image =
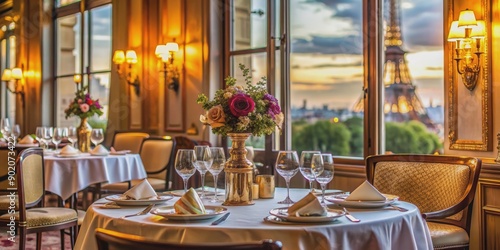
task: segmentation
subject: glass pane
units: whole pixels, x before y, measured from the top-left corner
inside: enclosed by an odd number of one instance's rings
[[[291,52],[290,59],[292,135],[292,148],[297,151],[310,150],[319,150],[341,156],[348,156],[363,157],[363,116],[362,111],[354,112],[353,107],[360,101],[363,83],[363,75],[362,4],[362,0],[344,1],[330,1],[320,2],[296,0],[291,0],[290,5]]]
[[[90,86],[91,92],[90,92],[92,99],[99,99],[99,103],[103,108],[102,110],[104,114],[99,117],[94,117],[88,121],[90,125],[95,128],[101,128],[105,129],[107,123],[109,104],[109,91],[110,77],[110,73],[105,73],[101,74],[90,74]]]
[[[80,66],[81,62],[80,59],[82,54],[80,40],[81,17],[80,13],[57,19],[57,46],[56,50],[57,56],[57,69],[56,76],[68,75],[72,75],[76,73],[80,73]]]
[[[110,70],[111,66],[111,22],[111,5],[106,5],[101,7],[90,10],[91,20],[91,35],[91,71],[97,71]]]
[[[416,0],[412,0],[401,3],[395,0],[389,0],[385,6],[384,11],[386,20],[384,73],[383,71],[384,90],[385,144],[385,151],[395,153],[418,153],[422,154],[439,153],[443,151],[444,129],[444,106],[443,38],[443,30],[435,28],[434,24],[443,22],[443,1],[438,0],[428,1],[424,4]]]
[[[64,127],[75,126],[79,125],[80,119],[77,117],[73,117],[66,119],[64,110],[68,108],[71,101],[75,98],[76,86],[73,80],[73,76],[69,76],[67,77],[62,77],[57,79],[56,84],[56,98],[57,102],[56,109],[56,122],[57,126]]]
[[[263,47],[266,47],[267,42],[267,0],[235,0],[231,2],[232,4],[232,18],[233,22],[231,25],[231,50],[239,50]]]
[[[56,0],[56,7],[59,7],[71,4],[71,3],[80,2],[80,0]]]
[[[255,83],[267,75],[267,69],[266,62],[267,58],[266,53],[254,53],[256,54],[240,55],[230,57],[231,63],[230,67],[231,75],[237,79],[237,84],[244,84],[244,78],[242,72],[239,67],[239,64],[243,64],[250,69],[250,74],[252,77],[252,82]]]

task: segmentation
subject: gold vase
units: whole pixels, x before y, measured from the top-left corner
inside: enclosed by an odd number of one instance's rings
[[[82,152],[89,152],[90,150],[91,141],[90,139],[92,128],[88,123],[87,118],[81,118],[81,122],[77,129],[78,141],[78,149]]]
[[[228,135],[232,141],[232,147],[229,152],[231,157],[227,161],[224,169],[225,175],[225,185],[226,193],[223,205],[230,206],[251,205],[255,204],[252,199],[253,175],[253,163],[246,158],[247,151],[245,147],[245,142],[251,134],[249,133],[228,133]]]

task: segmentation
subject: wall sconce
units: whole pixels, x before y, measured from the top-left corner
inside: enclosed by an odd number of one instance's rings
[[[1,79],[2,81],[6,82],[6,84],[7,90],[14,94],[21,96],[22,104],[24,108],[24,98],[25,94],[24,90],[24,86],[21,82],[21,84],[18,83],[23,79],[23,72],[22,68],[14,68],[12,69],[4,69]],[[15,89],[11,89],[10,86],[9,82],[11,81],[13,80],[15,81],[14,88]]]
[[[116,65],[117,69],[117,73],[119,74],[120,78],[125,78],[127,82],[129,85],[133,86],[137,95],[140,95],[140,83],[137,74],[133,74],[133,67],[137,62],[137,56],[135,51],[133,50],[128,50],[125,52],[122,50],[116,50],[114,53],[113,57],[113,61]],[[122,73],[121,66],[123,63],[127,63],[128,67],[128,69],[126,73],[126,77],[124,77]]]
[[[179,78],[179,73],[177,69],[174,64],[174,52],[177,52],[179,49],[178,44],[174,42],[170,42],[165,45],[157,45],[155,51],[155,55],[163,62],[163,67],[162,71],[164,75],[165,86],[172,90],[176,93],[178,93],[180,83]]]
[[[466,88],[471,91],[475,89],[481,69],[481,63],[480,59],[483,52],[481,50],[481,43],[486,33],[485,22],[481,20],[476,20],[473,10],[465,10],[460,12],[459,19],[460,20],[452,22],[448,36],[448,42],[456,42],[455,51],[455,56],[454,60],[456,61],[457,72],[462,76],[462,80]],[[476,54],[477,61],[475,62],[472,54]],[[473,47],[475,47],[475,51],[471,52]]]

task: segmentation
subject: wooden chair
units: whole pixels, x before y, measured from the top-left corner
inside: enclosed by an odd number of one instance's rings
[[[214,244],[210,243],[200,244],[190,244],[168,243],[155,242],[148,240],[143,237],[100,228],[97,228],[95,232],[98,248],[98,250],[135,250],[139,249],[158,250],[278,250],[282,249],[282,243],[278,241],[264,240],[262,242],[240,243],[236,243],[224,244],[220,243]]]
[[[380,192],[399,196],[400,200],[407,201],[416,205],[426,220],[431,233],[434,249],[468,249],[469,244],[470,226],[472,210],[472,205],[482,163],[480,159],[472,157],[429,155],[396,155],[383,155],[369,156],[366,160],[366,168],[367,178]]]
[[[148,138],[150,136],[148,132],[137,130],[129,130],[127,131],[115,131],[112,141],[111,145],[114,149],[118,151],[123,150],[130,150],[132,154],[133,153],[139,153],[140,151],[140,147],[144,138]]]
[[[169,189],[169,183],[170,177],[173,167],[175,157],[173,153],[175,146],[175,142],[169,137],[151,137],[147,138],[144,138],[140,147],[140,155],[148,176],[147,179],[148,181],[156,191],[164,191]],[[105,184],[101,186],[103,192],[122,193],[126,191],[130,188],[127,182],[123,182],[119,183]],[[131,186],[134,186],[143,180],[131,180]]]
[[[41,249],[41,233],[47,231],[60,230],[61,236],[61,249],[64,249],[64,229],[70,229],[71,243],[73,247],[77,232],[77,212],[75,209],[59,207],[44,207],[45,197],[44,174],[43,149],[39,148],[24,149],[17,158],[16,162],[17,186],[17,191],[19,203],[19,208],[14,215],[7,213],[0,216],[0,225],[5,231],[10,230],[11,217],[14,216],[19,245],[19,249],[25,249],[26,239],[27,234],[33,233],[37,233],[37,249]]]

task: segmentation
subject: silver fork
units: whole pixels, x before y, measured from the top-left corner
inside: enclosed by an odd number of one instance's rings
[[[355,222],[360,222],[360,220],[356,218],[352,215],[349,212],[344,206],[343,208],[344,213],[345,211],[345,215],[350,221]]]
[[[137,213],[123,216],[122,218],[132,217],[133,216],[137,216],[144,215],[150,212],[152,209],[154,205],[155,204],[151,204],[149,205],[143,210]]]

